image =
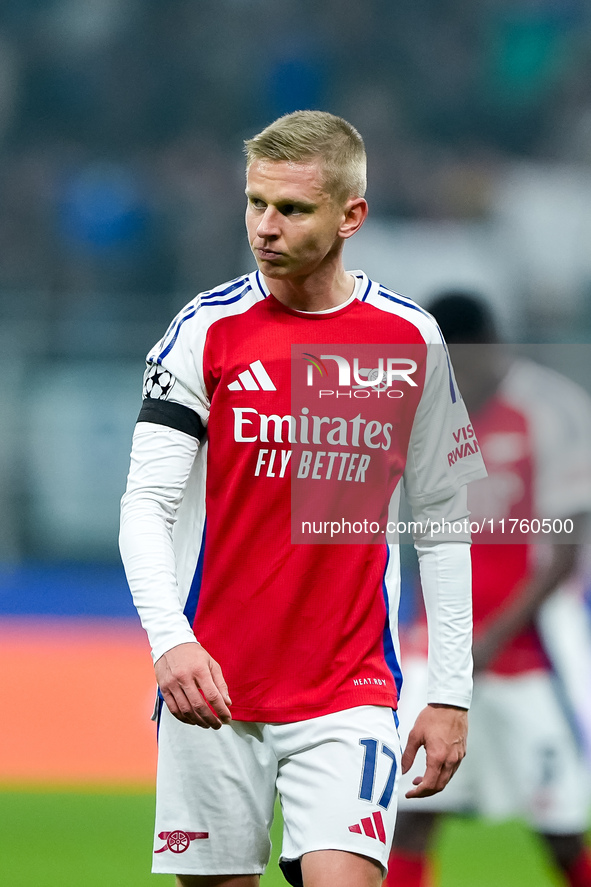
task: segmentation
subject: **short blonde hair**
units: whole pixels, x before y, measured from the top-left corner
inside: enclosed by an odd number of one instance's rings
[[[366,153],[362,137],[356,129],[344,119],[326,112],[305,110],[293,112],[280,117],[244,144],[247,157],[247,170],[254,160],[304,162],[320,157],[324,167],[324,186],[329,194],[340,201],[353,197],[363,197],[366,189]]]

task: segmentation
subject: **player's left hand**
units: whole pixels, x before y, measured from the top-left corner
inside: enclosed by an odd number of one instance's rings
[[[402,772],[406,774],[412,765],[419,747],[424,745],[426,752],[426,770],[422,777],[415,777],[412,784],[417,787],[405,793],[407,798],[415,798],[426,797],[440,792],[447,784],[456,771],[465,755],[468,724],[468,712],[464,709],[453,706],[430,704],[421,711],[411,731],[402,758]]]

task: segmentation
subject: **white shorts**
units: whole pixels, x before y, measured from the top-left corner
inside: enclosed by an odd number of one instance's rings
[[[428,798],[407,800],[404,795],[412,786],[412,778],[424,772],[424,749],[420,750],[412,770],[401,779],[399,807],[400,811],[473,812],[495,819],[514,817],[524,818],[536,831],[557,834],[580,833],[586,830],[589,818],[590,790],[589,771],[549,672],[536,671],[508,677],[491,674],[480,675],[475,679],[473,704],[470,712],[467,755],[448,786],[439,794]],[[401,739],[405,741],[418,713],[425,704],[427,688],[426,660],[416,658],[405,662],[404,681],[399,712]]]
[[[385,872],[394,830],[401,749],[393,711],[386,707],[364,706],[289,724],[233,722],[216,731],[183,724],[172,716],[164,704],[160,720],[156,818],[153,873],[200,874],[262,874],[271,854],[269,834],[277,792],[281,801],[284,822],[282,868],[291,881],[291,868],[299,869],[299,858],[306,852],[333,848],[375,858]]]

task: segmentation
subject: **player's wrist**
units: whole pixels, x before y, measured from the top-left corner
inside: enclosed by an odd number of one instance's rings
[[[428,705],[429,707],[439,709],[443,708],[448,709],[454,709],[460,711],[468,711],[467,707],[462,706],[454,704],[446,703],[429,702]]]

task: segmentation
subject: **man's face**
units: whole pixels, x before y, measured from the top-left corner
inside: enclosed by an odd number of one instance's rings
[[[278,279],[293,279],[306,276],[318,269],[326,259],[337,254],[343,239],[337,235],[346,215],[347,204],[339,203],[324,190],[321,160],[301,162],[254,160],[247,171],[247,198],[246,223],[249,242],[259,268],[266,277]]]

